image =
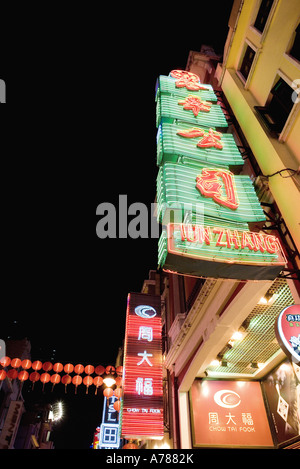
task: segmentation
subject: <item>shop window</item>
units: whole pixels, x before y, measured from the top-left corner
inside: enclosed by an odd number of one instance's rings
[[[259,106],[254,107],[258,113],[259,117],[271,133],[280,134],[283,129],[291,111],[293,106],[292,96],[293,90],[282,78],[280,78],[273,87],[272,89],[266,106],[263,107]]]
[[[262,0],[259,8],[257,16],[255,21],[254,26],[258,31],[262,33],[265,27],[270,11],[272,7],[273,3],[274,0]]]
[[[255,51],[248,45],[246,49],[245,54],[240,67],[239,71],[245,80],[247,80],[255,55]]]
[[[298,24],[294,34],[294,39],[292,47],[290,51],[289,50],[289,55],[295,59],[300,62],[300,24]]]

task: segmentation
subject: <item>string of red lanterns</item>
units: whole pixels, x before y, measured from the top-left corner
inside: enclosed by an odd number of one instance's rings
[[[116,368],[110,365],[106,367],[99,365],[95,367],[91,365],[84,366],[81,364],[74,365],[70,363],[64,365],[60,363],[42,362],[38,360],[33,362],[28,359],[22,360],[18,358],[2,357],[0,361],[0,382],[7,378],[11,380],[19,379],[22,384],[29,379],[32,383],[32,390],[36,382],[41,381],[43,384],[42,390],[44,391],[45,385],[51,382],[52,386],[52,391],[57,384],[62,383],[65,387],[65,392],[67,392],[67,386],[72,383],[75,387],[75,394],[77,394],[77,388],[83,383],[86,387],[86,393],[88,395],[89,387],[93,385],[96,387],[95,395],[98,391],[98,388],[104,384],[104,378],[100,375],[117,375],[115,379],[116,389],[114,390],[109,387],[105,388],[103,392],[104,396],[109,397],[114,395],[119,399],[114,404],[115,410],[120,411],[121,406],[120,399],[122,395],[122,389],[121,391],[123,369],[122,365]],[[69,375],[74,372],[76,374],[72,377]],[[83,378],[81,375],[85,372],[86,376]],[[66,373],[62,376],[59,374],[63,372]],[[93,377],[91,375],[95,373],[97,376]],[[33,369],[31,373],[27,370]],[[55,372],[52,374],[48,373],[51,371]]]

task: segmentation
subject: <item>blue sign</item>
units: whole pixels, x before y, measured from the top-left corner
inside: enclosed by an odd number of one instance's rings
[[[114,408],[114,402],[117,401],[117,396],[113,396],[108,399],[105,397],[104,401],[102,421],[100,432],[99,445],[99,449],[107,449],[116,448],[116,449],[120,447],[119,426],[119,414]]]

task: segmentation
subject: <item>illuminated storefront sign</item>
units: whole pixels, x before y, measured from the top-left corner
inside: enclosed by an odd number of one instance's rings
[[[194,125],[203,125],[207,127],[228,127],[226,119],[220,106],[212,102],[208,101],[204,98],[190,92],[187,96],[181,96],[164,93],[160,93],[157,97],[157,128],[162,121],[173,122],[177,120],[184,122],[188,122]]]
[[[175,210],[177,206],[187,207],[190,205],[196,207],[199,203],[203,204],[202,210],[202,215],[212,217],[218,221],[221,225],[221,220],[225,220],[243,223],[247,223],[257,221],[264,221],[266,217],[261,207],[249,176],[241,175],[235,176],[228,170],[220,168],[208,168],[199,166],[195,168],[177,164],[170,163],[166,163],[160,168],[157,181],[158,220],[164,224],[165,211]]]
[[[285,266],[286,260],[278,239],[270,234],[254,233],[250,224],[256,223],[255,229],[262,228],[256,222],[264,222],[266,218],[255,191],[252,180],[246,175],[237,175],[244,163],[233,136],[220,131],[227,123],[220,105],[207,96],[212,92],[208,85],[201,85],[199,78],[193,73],[180,70],[172,70],[169,77],[159,76],[156,96],[157,104],[157,163],[160,168],[157,179],[157,221],[168,228],[163,230],[158,247],[159,254],[158,265],[167,271],[185,275],[216,278],[250,280],[273,280]]]
[[[223,447],[272,447],[273,443],[259,382],[195,380],[190,391],[191,405],[191,412],[193,443],[194,447],[208,446]]]
[[[187,96],[190,94],[197,96],[204,100],[215,103],[217,102],[217,97],[211,85],[209,84],[201,84],[198,76],[189,72],[178,70],[173,70],[169,76],[159,76],[156,86],[156,98],[158,98],[160,94],[167,94],[177,96]],[[197,78],[193,78],[193,76]]]
[[[129,293],[128,298],[124,355],[124,388],[122,418],[122,434],[124,438],[159,439],[163,438],[163,396],[162,363],[161,304],[160,296],[156,296],[136,293]]]
[[[232,134],[225,134],[218,132],[211,128],[197,127],[193,127],[189,124],[180,122],[171,123],[163,122],[158,129],[157,140],[157,164],[160,165],[169,162],[194,165],[201,163],[211,165],[219,165],[229,167],[243,166],[244,162],[235,142]]]
[[[275,325],[276,336],[279,343],[281,347],[287,356],[296,364],[300,364],[300,305],[292,305],[283,309],[283,310],[279,315]]]
[[[101,425],[99,441],[98,445],[99,449],[106,449],[119,448],[120,444],[119,429],[119,414],[114,408],[114,403],[119,399],[115,396],[113,396],[108,399],[105,396],[104,400],[103,409],[102,423]]]
[[[159,245],[159,264],[164,270],[189,275],[219,278],[254,279],[274,279],[282,269],[286,261],[279,241],[275,236],[247,231],[241,231],[215,226],[180,224],[170,223],[162,234]]]

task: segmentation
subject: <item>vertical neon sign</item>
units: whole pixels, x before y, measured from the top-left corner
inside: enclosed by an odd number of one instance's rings
[[[128,295],[126,326],[124,358],[124,385],[122,420],[122,436],[127,439],[131,438],[142,439],[163,439],[163,392],[162,359],[162,337],[161,314],[161,303],[160,296],[156,296],[136,293],[132,293]]]

